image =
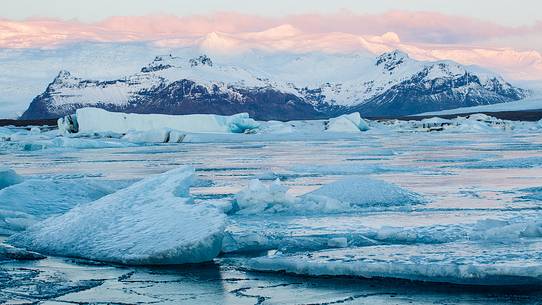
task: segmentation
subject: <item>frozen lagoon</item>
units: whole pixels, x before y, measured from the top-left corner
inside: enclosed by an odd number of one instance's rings
[[[363,253],[385,263],[422,262],[435,257],[415,257],[420,249],[454,263],[465,251],[470,255],[481,249],[484,253],[472,260],[486,264],[496,260],[515,270],[530,266],[533,273],[541,264],[536,226],[526,235],[528,224],[536,224],[541,216],[539,188],[542,184],[542,138],[539,130],[524,130],[471,133],[403,132],[374,129],[366,133],[298,139],[265,138],[257,135],[237,135],[206,140],[209,136],[199,136],[200,143],[165,144],[86,149],[59,147],[42,150],[24,151],[6,148],[0,154],[2,165],[15,170],[26,179],[51,179],[85,183],[89,180],[125,182],[137,180],[185,165],[195,167],[198,180],[190,191],[197,205],[231,199],[255,177],[265,182],[280,178],[292,196],[299,196],[345,177],[365,176],[395,184],[422,196],[429,201],[421,205],[372,208],[344,214],[278,215],[230,215],[223,246],[223,254],[211,264],[185,267],[137,268],[54,257],[32,262],[8,261],[0,265],[2,276],[0,299],[5,300],[41,301],[45,303],[192,303],[273,304],[350,303],[393,304],[411,303],[486,304],[537,303],[540,298],[539,285],[516,277],[511,283],[530,284],[514,288],[471,287],[381,279],[370,280],[332,277],[317,278],[254,271],[279,269],[302,274],[318,274],[307,266],[301,266],[302,271],[286,268],[284,257],[297,261],[300,256],[311,255],[302,263],[311,263],[318,260],[339,262],[359,261]],[[347,240],[347,249],[339,242],[341,238]],[[281,261],[267,266],[267,262],[274,259]]]

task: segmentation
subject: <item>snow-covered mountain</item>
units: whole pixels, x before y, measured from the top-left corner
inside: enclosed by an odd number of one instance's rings
[[[202,113],[231,114],[241,112],[247,112],[257,119],[272,119],[283,120],[317,118],[359,110],[364,116],[394,116],[471,106],[492,104],[523,99],[528,95],[528,91],[511,85],[499,76],[475,67],[467,67],[450,61],[428,62],[416,61],[400,51],[393,51],[374,58],[363,54],[340,55],[311,53],[283,55],[254,53],[235,59],[225,57],[211,58],[206,55],[191,57],[159,56],[135,74],[114,80],[100,81],[79,78],[62,70],[45,91],[32,101],[22,118],[52,118],[72,113],[78,108],[86,106],[96,106],[112,111],[179,114]]]

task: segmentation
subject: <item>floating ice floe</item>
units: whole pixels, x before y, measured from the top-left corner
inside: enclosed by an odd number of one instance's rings
[[[172,130],[177,130],[185,132],[222,133],[242,133],[248,130],[257,128],[259,124],[248,116],[247,112],[229,116],[224,116],[208,114],[178,115],[148,114],[134,114],[110,112],[97,108],[82,108],[76,110],[75,114],[59,120],[59,130],[70,132],[113,132],[125,134],[130,131],[146,131],[167,129]]]
[[[1,190],[9,186],[16,184],[21,183],[24,179],[13,170],[8,168],[4,168],[0,167],[0,190]]]
[[[194,172],[193,168],[182,167],[140,181],[125,189],[116,192],[91,203],[80,205],[62,215],[49,218],[9,238],[8,243],[18,247],[46,254],[75,257],[133,265],[198,263],[212,260],[220,252],[226,216],[215,208],[193,204],[189,191]]]
[[[368,278],[393,278],[424,281],[463,284],[494,285],[507,285],[538,284],[542,283],[542,252],[538,250],[542,245],[541,241],[518,241],[514,243],[484,243],[458,242],[441,244],[385,245],[334,249],[311,252],[291,254],[278,254],[245,260],[245,266],[251,269],[263,271],[284,271],[297,274],[317,276],[352,276]]]
[[[239,214],[247,215],[263,213],[309,214],[320,213],[346,213],[365,208],[377,208],[409,206],[426,202],[421,196],[390,183],[365,177],[349,177],[324,186],[314,191],[298,197],[288,194],[288,188],[282,185],[278,179],[268,185],[256,179],[250,181],[248,186],[235,195],[235,201]]]
[[[93,201],[112,193],[119,189],[127,186],[127,182],[117,181],[105,181],[86,179],[28,179],[18,184],[0,190],[0,234],[9,234],[26,229],[29,226],[52,215],[64,213],[76,205]]]

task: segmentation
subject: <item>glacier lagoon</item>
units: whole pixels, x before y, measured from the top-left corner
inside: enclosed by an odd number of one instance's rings
[[[275,133],[218,135],[214,134],[189,134],[183,143],[135,143],[105,136],[59,137],[54,132],[0,130],[10,140],[2,142],[0,156],[2,166],[14,170],[21,179],[9,174],[11,186],[0,189],[2,232],[7,243],[17,233],[52,215],[64,213],[75,204],[87,205],[140,181],[185,166],[195,168],[195,178],[190,188],[191,204],[208,206],[222,212],[226,220],[220,255],[211,262],[184,266],[139,267],[66,257],[57,252],[42,260],[6,260],[1,263],[0,301],[41,302],[45,304],[86,303],[303,304],[344,303],[397,304],[412,303],[483,304],[538,303],[542,278],[542,238],[540,200],[542,181],[542,136],[536,123],[510,123],[508,128],[482,126],[476,123],[446,131],[425,132],[401,122],[391,125],[371,123],[370,131],[355,133]],[[26,205],[29,190],[56,190],[42,210],[36,205]],[[311,192],[332,197],[346,194],[339,203],[306,199]],[[242,209],[258,200],[267,204],[262,208]],[[349,188],[339,181],[365,181]],[[278,208],[285,201],[291,202],[295,210]],[[314,209],[303,209],[303,204],[313,204]],[[296,123],[307,127],[311,123]]]

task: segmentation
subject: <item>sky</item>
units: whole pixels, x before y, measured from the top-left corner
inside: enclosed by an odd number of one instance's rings
[[[102,0],[84,1],[62,0],[18,0],[3,3],[0,13],[0,48],[9,49],[58,48],[82,41],[123,43],[130,42],[149,42],[161,47],[203,46],[238,53],[251,48],[300,52],[316,51],[329,52],[355,52],[363,49],[376,54],[399,48],[419,60],[434,60],[449,59],[465,64],[481,65],[515,79],[542,79],[542,2],[537,0],[476,0],[443,1],[439,0],[382,0],[376,1],[354,0],[280,0],[268,1],[246,0],[146,0]]]
[[[518,1],[502,0],[456,0],[452,1],[434,0],[381,0],[377,1],[359,0],[276,0],[272,1],[250,0],[201,0],[197,1],[169,0],[117,0],[113,1],[109,0],[78,1],[70,0],[18,0],[4,3],[0,15],[5,18],[20,20],[32,17],[39,17],[69,19],[76,19],[88,22],[101,20],[111,16],[134,15],[161,14],[187,15],[229,11],[268,16],[279,16],[291,14],[318,13],[328,13],[343,9],[347,9],[359,13],[380,13],[391,10],[432,11],[472,17],[508,25],[529,25],[540,19],[540,1],[534,0],[522,0]]]
[[[399,48],[417,60],[451,60],[468,65],[478,65],[499,73],[509,80],[541,82],[542,75],[542,0],[378,0],[275,0],[271,1],[251,0],[99,0],[85,1],[63,0],[17,0],[4,2],[0,11],[0,70],[6,71],[6,62],[10,62],[10,75],[19,73],[14,62],[23,60],[35,51],[46,57],[38,62],[46,63],[47,54],[60,54],[62,50],[69,52],[81,47],[81,43],[144,44],[158,48],[171,48],[196,47],[211,53],[242,54],[248,50],[257,49],[275,52],[316,52],[339,53],[368,52],[376,55]],[[21,91],[20,86],[9,82],[13,78],[0,74],[0,108],[7,89],[17,94]],[[34,75],[44,75],[43,79],[36,78],[35,83],[40,84],[64,63],[54,58],[56,64],[43,71],[34,71]],[[92,57],[92,50],[85,50],[88,54]]]

